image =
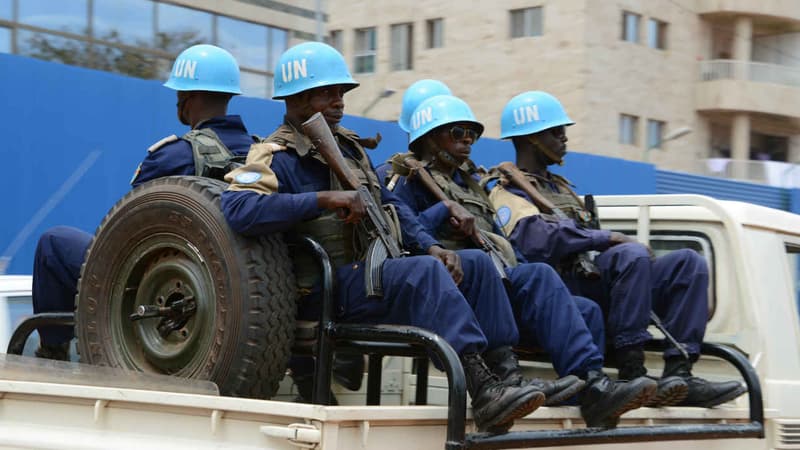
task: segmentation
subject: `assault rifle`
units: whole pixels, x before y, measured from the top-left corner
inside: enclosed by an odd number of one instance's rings
[[[393,161],[393,170],[396,175],[405,176],[409,178],[416,177],[422,184],[427,189],[440,201],[445,201],[449,200],[447,196],[438,185],[422,163],[412,156],[408,155],[401,155],[402,161]],[[507,259],[487,234],[485,231],[475,227],[475,233],[470,237],[475,244],[489,254],[500,277],[504,280],[508,279],[505,268],[514,266]]]
[[[504,176],[515,186],[523,191],[543,213],[553,215],[559,220],[566,220],[571,218],[537,190],[533,184],[525,178],[524,174],[511,162],[503,162],[497,166],[500,173]],[[583,276],[590,279],[598,279],[600,276],[600,272],[590,256],[585,252],[576,255],[575,265],[574,269]]]
[[[377,203],[367,187],[363,185],[347,164],[329,127],[321,113],[316,113],[301,125],[303,131],[310,139],[315,149],[325,160],[328,165],[345,189],[356,191],[359,197],[366,207],[366,217],[358,224],[370,241],[365,260],[366,275],[365,279],[367,297],[381,297],[383,293],[382,288],[382,264],[388,258],[398,258],[404,255],[396,236],[392,233],[392,229],[382,207]]]

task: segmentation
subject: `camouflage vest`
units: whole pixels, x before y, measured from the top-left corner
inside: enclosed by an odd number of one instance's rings
[[[481,230],[488,233],[493,233],[493,219],[495,212],[488,198],[475,180],[465,171],[459,168],[458,170],[462,178],[467,183],[466,187],[460,186],[450,177],[436,170],[428,169],[436,183],[448,197],[461,205],[471,214],[475,217],[475,224]],[[455,240],[452,238],[454,230],[449,221],[437,229],[436,238],[447,248],[455,250],[473,247],[470,240],[466,239]]]
[[[526,177],[536,188],[542,195],[552,202],[554,206],[560,209],[571,218],[579,225],[590,228],[593,216],[591,212],[586,210],[583,202],[572,189],[571,184],[568,180],[556,174],[548,173],[550,177],[549,179],[542,176],[525,172]],[[553,189],[552,184],[555,184],[558,192]]]
[[[335,211],[325,210],[319,217],[300,223],[292,230],[298,234],[309,236],[321,244],[330,258],[334,268],[363,259],[370,242],[361,224],[346,224]],[[340,127],[335,136],[340,147],[346,146],[354,151],[361,159],[357,160],[346,156],[345,160],[351,170],[358,178],[362,184],[367,186],[375,199],[376,203],[381,204],[380,185],[377,176],[372,169],[364,149],[357,140],[353,132]],[[320,280],[318,264],[313,257],[305,252],[293,252],[292,256],[298,283],[301,289],[309,289]],[[265,141],[292,146],[295,133],[287,127],[289,135],[287,136],[287,130],[282,127]],[[343,186],[334,173],[330,170],[330,190],[343,190]],[[324,163],[325,162],[321,155],[312,150],[308,155]],[[395,223],[393,219],[389,223]]]
[[[236,164],[240,164],[244,161],[244,157],[237,156],[231,152],[219,138],[215,132],[211,128],[193,129],[181,137],[191,144],[195,166],[195,175],[213,178],[223,180],[224,175],[232,169]]]

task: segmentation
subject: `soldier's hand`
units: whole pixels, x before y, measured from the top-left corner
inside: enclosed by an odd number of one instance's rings
[[[463,270],[461,265],[460,258],[456,252],[442,248],[437,245],[433,245],[428,251],[428,253],[441,261],[445,266],[456,284],[460,284],[463,278]]]
[[[451,225],[454,227],[455,235],[456,239],[463,239],[477,234],[477,230],[475,226],[475,217],[460,204],[454,201],[448,200],[445,203],[451,215],[450,220]]]
[[[614,246],[620,244],[634,242],[638,242],[634,238],[627,235],[619,232],[611,231],[609,240],[610,246]]]
[[[317,203],[319,207],[330,210],[337,210],[338,215],[345,220],[346,223],[357,223],[366,215],[366,207],[356,191],[322,191],[317,193]]]
[[[648,252],[651,259],[655,259],[655,255],[651,247],[647,245],[639,243],[636,239],[628,235],[621,233],[612,231],[610,238],[610,245],[613,246],[620,244],[627,243],[638,243],[646,248]]]

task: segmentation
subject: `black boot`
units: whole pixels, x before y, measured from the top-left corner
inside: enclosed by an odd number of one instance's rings
[[[334,381],[351,391],[358,391],[361,387],[365,368],[364,355],[336,354],[333,360],[333,365],[332,374]]]
[[[313,378],[313,373],[303,374],[298,374],[292,373],[291,376],[294,383],[297,389],[298,393],[293,402],[300,403],[312,403],[314,385]],[[329,391],[329,405],[335,406],[338,405],[338,400],[335,396],[332,391]]]
[[[646,402],[644,406],[653,407],[661,407],[677,405],[685,399],[688,393],[688,385],[682,378],[675,376],[662,375],[660,379],[655,379],[657,383],[656,393]],[[639,377],[646,376],[647,371],[644,365],[644,352],[642,347],[636,346],[631,347],[624,347],[616,350],[617,366],[619,370],[619,374],[618,378],[621,380],[632,380]]]
[[[69,352],[70,346],[70,342],[53,345],[47,345],[40,342],[40,345],[35,352],[35,356],[39,358],[66,361],[70,361],[70,356]]]
[[[678,405],[683,406],[693,406],[706,408],[710,408],[732,400],[743,394],[747,391],[746,387],[741,383],[737,381],[717,382],[713,382],[697,377],[693,376],[691,372],[692,362],[678,356],[667,358],[664,370],[664,375],[676,376],[684,379],[688,386],[688,394],[684,400]]]
[[[587,386],[579,395],[582,416],[588,427],[616,428],[621,414],[640,407],[656,392],[657,384],[652,378],[640,377],[627,381],[613,381],[601,371],[589,371],[587,375]]]
[[[509,346],[504,346],[483,353],[485,362],[504,384],[511,386],[530,386],[546,395],[545,405],[549,406],[559,404],[574,396],[584,388],[585,382],[576,376],[571,375],[555,380],[545,380],[536,378],[530,379],[524,378],[518,360],[517,356]]]
[[[509,386],[501,382],[497,376],[493,374],[479,354],[462,355],[461,360],[466,377],[468,391],[472,399],[473,417],[478,430],[498,434],[507,432],[513,425],[514,420],[525,416],[531,413],[544,403],[546,395],[529,386]]]

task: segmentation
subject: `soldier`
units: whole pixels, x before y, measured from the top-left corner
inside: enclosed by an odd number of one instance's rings
[[[570,267],[576,255],[588,251],[599,251],[596,261],[601,277],[590,278],[580,271],[562,270],[562,277],[574,293],[587,296],[600,304],[606,318],[606,328],[615,352],[620,379],[632,379],[645,375],[643,346],[651,337],[647,330],[651,310],[662,318],[667,330],[683,345],[689,356],[688,361],[676,347],[664,351],[665,366],[659,382],[659,391],[650,406],[676,405],[710,407],[732,400],[745,392],[746,388],[737,381],[714,383],[691,375],[692,364],[698,359],[708,317],[708,268],[702,256],[689,249],[678,250],[654,259],[649,248],[621,233],[591,228],[597,219],[576,194],[567,180],[548,171],[547,166],[563,163],[567,140],[565,127],[573,124],[558,100],[543,91],[521,93],[509,101],[501,115],[501,137],[512,141],[515,148],[517,165],[534,188],[570,218],[559,220],[539,214],[530,197],[516,186],[498,185],[492,193],[493,202],[504,219],[501,223],[516,247],[528,260],[543,261],[558,267]],[[687,385],[684,395],[669,395],[666,391],[676,377]]]
[[[479,429],[499,433],[507,431],[516,419],[528,414],[544,402],[544,394],[529,386],[506,386],[487,368],[481,353],[501,345],[513,345],[518,337],[509,304],[498,299],[503,293],[502,280],[492,274],[491,260],[481,252],[460,256],[443,248],[425,232],[404,205],[380,185],[357,134],[338,125],[343,117],[345,92],[357,87],[341,54],[330,46],[315,41],[292,47],[281,55],[275,71],[273,98],[285,101],[286,109],[285,123],[262,143],[253,145],[244,167],[234,170],[225,178],[232,183],[222,198],[222,209],[231,227],[241,233],[251,235],[291,230],[307,234],[323,244],[336,268],[338,321],[349,322],[406,324],[428,329],[440,335],[460,356],[465,372],[476,424]],[[335,138],[345,163],[367,188],[375,203],[394,205],[402,231],[404,248],[415,256],[386,259],[381,268],[383,298],[368,298],[365,287],[365,238],[358,223],[365,218],[366,203],[354,190],[345,190],[325,159],[301,130],[301,124],[317,113],[321,113]],[[312,263],[295,253],[295,270],[300,287],[309,293],[299,303],[299,317],[316,319],[319,302],[319,276]],[[484,319],[479,323],[473,310],[483,312]]]
[[[475,118],[467,104],[454,96],[440,95],[425,100],[416,109],[411,118],[410,150],[426,166],[397,181],[395,193],[419,214],[420,222],[449,248],[458,249],[474,247],[488,240],[499,244],[498,248],[511,247],[494,224],[494,212],[487,195],[474,176],[474,167],[469,159],[472,145],[482,133],[483,127]],[[655,382],[644,377],[625,382],[613,382],[602,372],[603,356],[595,343],[603,341],[602,315],[598,307],[587,299],[573,298],[556,273],[547,264],[512,264],[506,267],[510,296],[523,345],[542,346],[552,357],[558,375],[575,375],[587,381],[586,389],[580,394],[581,412],[588,426],[614,427],[623,413],[641,406],[655,390]],[[509,347],[495,350],[492,354],[514,354]],[[584,320],[581,309],[597,332],[592,333]],[[506,260],[522,259],[522,255],[506,255]],[[399,156],[394,166],[400,169],[404,156]]]
[[[131,184],[135,187],[149,180],[169,175],[213,175],[232,155],[245,156],[253,140],[238,115],[227,115],[227,105],[232,96],[240,94],[238,65],[232,55],[224,49],[209,45],[196,45],[185,50],[177,57],[170,75],[164,86],[177,91],[177,117],[182,124],[190,126],[192,130],[180,138],[174,135],[164,138],[149,148],[146,156],[135,172]],[[50,312],[72,312],[82,263],[93,236],[81,230],[64,226],[58,226],[45,231],[38,241],[33,268],[33,307],[35,313]],[[68,360],[69,343],[73,335],[73,327],[53,327],[40,330],[41,343],[35,354],[44,358]]]

